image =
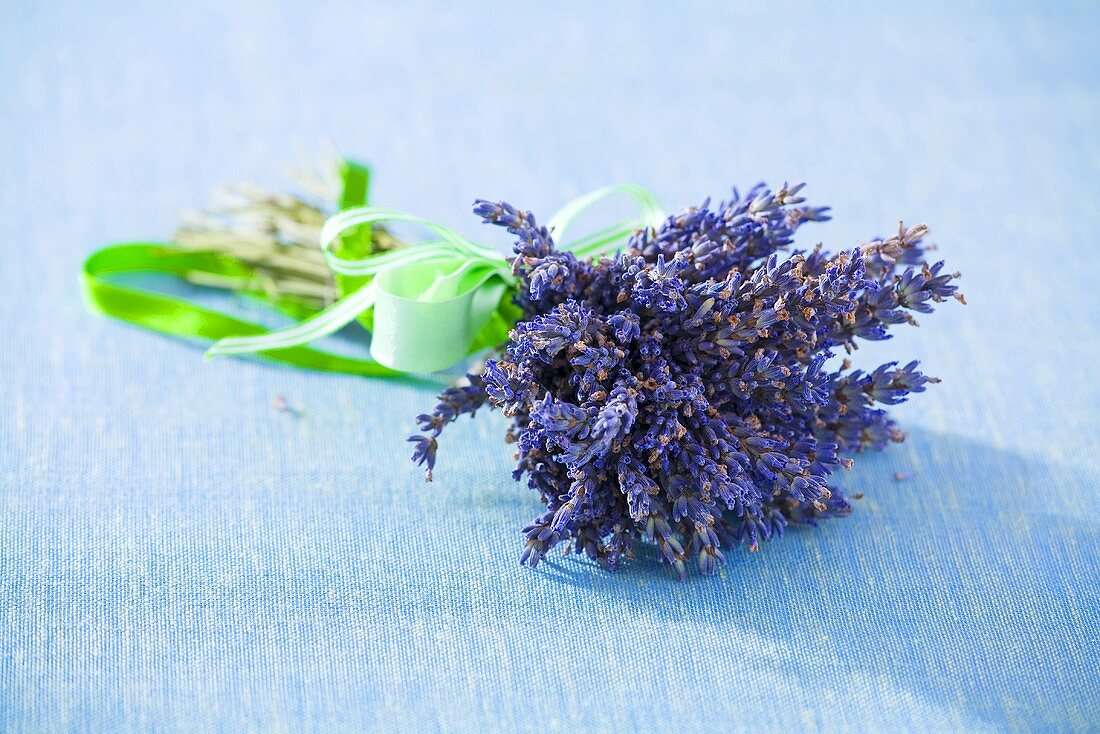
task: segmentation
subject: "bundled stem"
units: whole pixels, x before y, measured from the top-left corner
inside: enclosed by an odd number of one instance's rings
[[[236,291],[260,291],[273,300],[290,296],[310,310],[320,310],[340,297],[337,283],[318,246],[321,230],[327,218],[336,212],[340,189],[339,158],[328,156],[315,172],[297,171],[294,175],[300,190],[291,193],[271,191],[253,183],[226,184],[216,191],[212,202],[203,209],[185,213],[174,236],[175,245],[183,249],[224,254],[240,261],[253,270],[253,277],[245,280],[204,273],[187,273],[186,279],[199,285]],[[386,251],[401,245],[400,241],[382,227],[375,226],[370,234],[374,251]]]

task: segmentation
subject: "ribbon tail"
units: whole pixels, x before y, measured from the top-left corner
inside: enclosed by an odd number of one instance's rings
[[[84,265],[84,291],[89,308],[105,315],[158,332],[177,337],[215,340],[231,335],[257,335],[269,332],[263,326],[163,294],[131,288],[108,281],[109,276],[132,273],[161,273],[183,278],[198,273],[215,277],[249,278],[252,272],[246,264],[219,253],[181,250],[159,243],[129,243],[102,248],[89,256]],[[380,378],[424,380],[410,377],[370,360],[357,359],[303,347],[292,347],[261,353],[262,358],[304,369]],[[257,292],[255,296],[292,315],[315,313],[302,309],[292,312],[284,301],[273,301]]]
[[[205,354],[207,358],[230,355],[253,354],[299,346],[316,341],[337,331],[352,321],[377,300],[377,291],[373,283],[368,283],[344,298],[293,327],[281,331],[253,336],[223,338],[210,347]]]

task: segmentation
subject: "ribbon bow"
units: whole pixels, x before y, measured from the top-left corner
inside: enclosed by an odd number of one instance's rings
[[[326,220],[319,243],[329,266],[346,287],[344,297],[313,315],[293,314],[304,318],[288,329],[272,332],[263,327],[164,296],[124,288],[107,282],[104,276],[120,272],[209,272],[246,277],[242,264],[217,253],[183,251],[147,243],[111,246],[94,253],[85,264],[85,280],[92,305],[102,312],[164,333],[218,339],[206,352],[208,357],[254,354],[308,368],[378,377],[443,370],[484,349],[499,346],[521,314],[512,301],[519,283],[502,253],[473,241],[444,226],[399,210],[365,205],[349,207]],[[558,247],[584,258],[617,249],[637,228],[658,226],[666,216],[653,193],[635,184],[619,184],[598,189],[568,202],[547,225],[554,239],[562,241],[565,230],[582,212],[611,195],[624,194],[636,204],[640,214]],[[337,253],[337,247],[350,232],[390,221],[418,225],[432,232],[435,237],[381,254],[349,258]],[[340,329],[373,308],[372,330],[369,360],[360,360],[311,349],[306,346]],[[353,186],[362,204],[366,202],[367,169],[350,162],[345,168],[345,194]],[[275,306],[289,312],[288,303],[273,302]]]

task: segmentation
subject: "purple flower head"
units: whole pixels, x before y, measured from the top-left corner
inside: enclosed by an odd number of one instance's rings
[[[773,192],[761,185],[714,207],[709,202],[667,219],[660,228],[637,231],[620,254],[587,261],[556,249],[549,232],[531,214],[504,203],[476,201],[474,212],[486,222],[504,227],[516,237],[512,267],[522,283],[515,301],[524,311],[508,342],[466,386],[445,390],[435,411],[417,418],[425,435],[414,438],[414,460],[432,470],[441,427],[488,402],[513,420],[507,437],[518,447],[515,477],[534,489],[545,509],[526,529],[521,562],[533,567],[559,543],[613,571],[633,556],[637,542],[654,544],[659,559],[683,576],[691,563],[705,574],[715,573],[731,546],[744,543],[752,550],[780,535],[789,523],[816,524],[820,519],[850,514],[851,508],[832,476],[858,449],[880,449],[903,436],[884,410],[937,381],[918,372],[917,363],[887,363],[867,372],[831,360],[838,348],[853,351],[858,341],[888,339],[890,329],[950,297],[963,300],[942,262],[926,262],[925,227],[900,227],[896,235],[841,252],[790,250],[795,233],[804,223],[827,220],[827,207],[805,207],[801,184]]]

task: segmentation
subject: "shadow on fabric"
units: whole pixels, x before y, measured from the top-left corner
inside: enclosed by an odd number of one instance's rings
[[[573,557],[550,558],[537,570],[549,581],[600,595],[604,602],[682,619],[687,608],[699,624],[711,625],[716,636],[727,630],[755,632],[786,651],[780,664],[808,687],[862,686],[849,695],[874,697],[878,681],[967,712],[982,721],[1009,721],[1029,727],[1084,728],[1100,719],[1100,702],[1088,694],[1100,652],[1100,576],[1095,559],[1100,551],[1100,522],[1086,508],[1087,480],[1069,470],[948,435],[914,431],[904,445],[858,459],[854,470],[839,478],[850,493],[865,492],[850,519],[829,521],[818,528],[795,528],[756,554],[732,549],[718,579],[693,576],[678,584],[649,547],[631,565],[617,574],[593,573],[591,562]]]

